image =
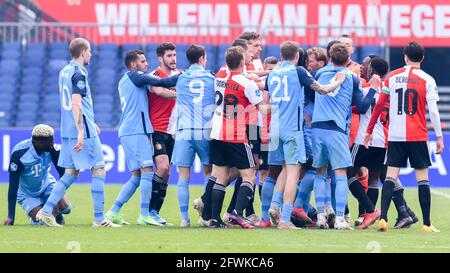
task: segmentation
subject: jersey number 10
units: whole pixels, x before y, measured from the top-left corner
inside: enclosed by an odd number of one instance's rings
[[[61,103],[63,108],[68,111],[72,110],[72,104],[71,97],[68,86],[64,84],[61,84],[60,87],[60,92],[62,96],[62,98]]]
[[[404,92],[403,88],[399,88],[394,91],[398,94],[398,107],[397,114],[399,115],[403,115],[403,112],[410,116],[414,115],[417,111],[418,99],[418,93],[416,90],[412,89],[408,89]],[[412,98],[410,102],[410,97],[412,94]]]

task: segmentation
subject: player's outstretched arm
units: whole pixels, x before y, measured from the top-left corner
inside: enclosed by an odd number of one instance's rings
[[[11,162],[9,168],[9,177],[8,200],[8,217],[4,221],[3,225],[14,225],[17,194],[19,186],[20,175],[23,168],[21,161],[20,163],[20,158],[13,153],[11,158]]]
[[[169,89],[161,87],[150,86],[149,91],[152,93],[164,98],[172,99],[176,98],[176,91]]]
[[[370,108],[371,102],[372,102],[377,89],[378,89],[381,83],[381,78],[377,75],[373,75],[370,81],[369,82],[371,86],[371,88],[366,96],[364,98],[361,88],[360,80],[356,77],[358,76],[353,75],[353,93],[352,102],[355,104],[357,112],[361,114],[365,114],[368,110]]]
[[[444,148],[443,138],[442,133],[440,116],[437,104],[437,100],[428,100],[427,103],[429,112],[430,120],[433,126],[437,140],[437,144],[435,153],[437,154],[441,154],[443,152]]]
[[[138,87],[142,87],[150,85],[151,86],[158,86],[162,87],[169,88],[176,86],[176,83],[178,79],[181,74],[179,74],[169,77],[161,79],[157,77],[144,74],[143,72],[137,71],[132,71],[134,72],[129,72],[128,76],[135,86],[136,85]]]
[[[342,84],[345,79],[345,72],[340,72],[336,74],[336,81],[332,83],[326,85],[322,85],[318,82],[314,80],[310,85],[311,88],[315,91],[321,94],[326,94],[333,91],[334,90]]]
[[[84,145],[84,133],[83,122],[82,101],[82,96],[79,94],[72,94],[72,111],[75,123],[78,133],[77,139],[77,143],[73,148],[75,152],[77,152],[81,151]]]

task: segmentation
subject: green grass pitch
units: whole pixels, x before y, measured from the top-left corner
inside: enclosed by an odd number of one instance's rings
[[[73,205],[72,213],[66,216],[66,226],[60,229],[38,226],[31,226],[21,208],[17,205],[16,222],[14,227],[0,226],[0,252],[160,252],[205,252],[210,253],[214,252],[223,253],[250,252],[266,253],[275,252],[383,252],[450,252],[450,189],[435,189],[446,196],[432,193],[432,222],[442,233],[426,234],[420,233],[421,221],[409,229],[401,230],[390,229],[388,233],[380,233],[373,227],[367,231],[355,230],[346,231],[306,229],[298,230],[287,230],[267,229],[245,230],[239,228],[216,230],[198,228],[196,224],[198,217],[197,212],[190,206],[190,212],[192,227],[185,229],[179,228],[180,216],[175,186],[169,186],[167,197],[160,214],[173,223],[175,227],[145,227],[135,225],[139,211],[139,190],[121,211],[132,225],[117,229],[96,229],[91,227],[93,217],[90,184],[74,185],[68,191],[68,196]],[[105,211],[109,209],[120,189],[120,185],[107,185],[105,196]],[[406,198],[411,208],[422,218],[416,189],[407,189]],[[4,219],[7,214],[7,184],[0,185],[1,207],[0,218]],[[200,195],[203,188],[199,186],[191,186],[190,201]],[[353,221],[357,211],[356,200],[350,195],[350,209]],[[396,218],[395,206],[391,204],[389,219],[391,228]],[[227,191],[225,203],[227,205],[232,193],[232,186]],[[260,215],[260,203],[258,197],[255,203],[256,212]]]

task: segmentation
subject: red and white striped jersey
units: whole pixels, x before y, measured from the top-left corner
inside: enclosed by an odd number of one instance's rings
[[[258,115],[260,114],[257,108],[250,105],[249,108],[249,112],[250,110],[253,114],[250,115],[249,123],[248,124],[256,126],[257,125],[259,125],[259,117]],[[227,76],[230,72],[227,65],[225,63],[219,70],[216,74],[216,78],[223,78]],[[244,66],[244,70],[242,74],[245,75],[247,74],[247,71],[254,71],[256,67],[252,64],[254,63],[250,63]]]
[[[382,91],[390,96],[389,127],[389,141],[404,141],[408,142],[419,141],[428,141],[428,132],[426,122],[426,107],[427,101],[434,100],[439,101],[438,91],[435,80],[429,75],[419,68],[412,66],[406,66],[391,72],[385,81],[385,87]]]
[[[176,108],[175,110],[176,100],[174,99],[164,98],[153,93],[148,92],[149,102],[149,115],[151,123],[155,131],[163,132],[170,134],[175,134],[176,130]],[[159,66],[158,68],[150,73],[150,75],[161,78],[165,78],[169,76],[163,72]],[[179,71],[173,70],[170,76],[174,75],[179,74]]]
[[[373,138],[372,143],[368,146],[382,148],[387,148],[388,140],[388,121],[382,119],[386,117],[386,114],[381,114],[374,128],[373,134]],[[360,114],[359,127],[357,135],[355,141],[356,144],[363,145],[363,140],[368,126],[372,115],[372,112],[379,98],[380,92],[384,85],[383,85],[378,89],[370,108],[365,114]],[[364,97],[367,95],[370,89],[370,85],[369,87],[363,87],[363,93]],[[383,109],[383,113],[389,111],[389,105],[390,104],[386,103]]]
[[[212,121],[212,125],[211,138],[232,143],[248,143],[246,124],[249,124],[249,115],[251,115],[251,111],[248,106],[260,104],[263,100],[261,92],[255,82],[245,77],[239,72],[230,71],[222,78],[220,74],[216,75],[215,88],[217,99],[217,106]]]

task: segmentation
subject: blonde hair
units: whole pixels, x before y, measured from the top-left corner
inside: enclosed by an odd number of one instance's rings
[[[32,136],[35,137],[52,137],[54,134],[54,129],[51,127],[45,124],[39,124],[35,126],[32,131]]]

